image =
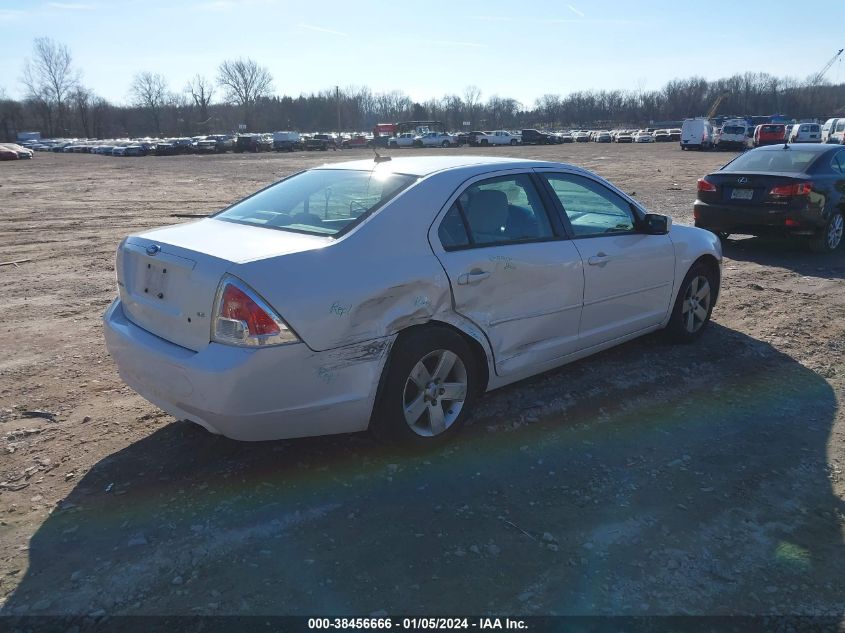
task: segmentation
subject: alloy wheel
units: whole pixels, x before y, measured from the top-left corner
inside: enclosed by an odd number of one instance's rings
[[[688,286],[684,295],[682,311],[683,322],[685,328],[688,333],[692,334],[698,331],[704,324],[709,313],[711,298],[711,288],[708,280],[704,275],[700,275],[693,278]]]
[[[450,350],[438,349],[427,354],[414,365],[405,383],[403,395],[403,407],[406,423],[418,436],[431,437],[442,434],[453,424],[460,414],[467,396],[468,382],[466,366],[459,356]]]
[[[837,213],[832,217],[827,229],[827,245],[830,251],[837,249],[843,237],[843,230],[845,227],[845,222],[842,215]]]

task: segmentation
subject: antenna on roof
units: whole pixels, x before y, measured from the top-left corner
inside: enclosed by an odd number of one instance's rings
[[[387,162],[391,160],[391,156],[382,156],[380,155],[375,147],[372,147],[373,151],[375,155],[374,160],[375,163],[378,163]]]

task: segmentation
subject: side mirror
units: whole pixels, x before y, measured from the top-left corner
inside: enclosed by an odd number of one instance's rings
[[[646,214],[643,223],[644,233],[652,235],[663,235],[668,234],[672,222],[671,217],[657,214]]]

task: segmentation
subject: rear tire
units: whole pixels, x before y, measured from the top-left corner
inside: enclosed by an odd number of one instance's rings
[[[443,141],[441,145],[441,147],[446,148],[450,147],[450,142],[448,141]]]
[[[710,319],[717,295],[718,283],[710,268],[699,261],[689,270],[680,287],[669,322],[666,327],[665,332],[670,341],[677,343],[690,343],[697,339],[704,330]]]
[[[809,244],[812,251],[819,253],[829,253],[834,251],[841,245],[845,226],[845,220],[842,213],[838,211],[833,211],[822,230],[815,236],[811,239]]]
[[[518,143],[516,139],[512,139],[510,142],[511,147],[512,146],[516,146]]]
[[[480,141],[480,145],[484,146],[488,145],[488,141],[487,139],[483,139]]]
[[[475,358],[467,342],[457,332],[441,327],[427,327],[411,330],[407,335],[401,335],[394,346],[385,370],[370,429],[377,438],[412,448],[425,448],[437,446],[447,441],[457,433],[469,415],[480,387],[480,380]]]

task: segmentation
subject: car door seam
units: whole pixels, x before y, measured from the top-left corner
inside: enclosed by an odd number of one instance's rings
[[[515,321],[537,318],[581,308],[583,304],[579,303],[550,310],[536,313],[532,313],[504,318],[488,322],[488,326],[493,327],[503,324]]]
[[[646,287],[628,291],[605,297],[588,302],[584,302],[584,307],[595,305],[607,301],[622,298],[628,296],[661,288],[670,285],[669,281]]]

